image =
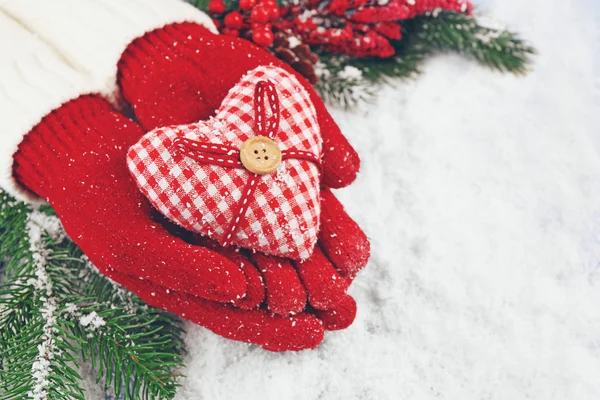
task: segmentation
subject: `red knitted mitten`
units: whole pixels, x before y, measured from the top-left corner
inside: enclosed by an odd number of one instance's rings
[[[188,124],[204,120],[214,114],[229,91],[245,74],[261,65],[279,67],[294,75],[307,91],[315,108],[323,142],[321,208],[321,224],[318,244],[310,258],[303,262],[252,253],[251,258],[263,275],[266,287],[268,308],[275,313],[286,315],[303,310],[307,299],[314,309],[326,310],[334,308],[339,304],[339,310],[321,314],[325,319],[333,314],[338,321],[326,325],[333,329],[342,327],[340,321],[352,321],[355,311],[353,300],[345,294],[349,281],[367,262],[369,254],[369,243],[363,232],[347,214],[328,188],[338,188],[351,184],[359,168],[359,158],[327,111],[322,101],[308,82],[284,63],[247,41],[213,34],[197,24],[185,23],[170,25],[146,34],[129,45],[119,63],[119,82],[125,98],[131,104],[140,123],[147,131],[170,125]]]
[[[14,176],[28,189],[49,201],[61,219],[68,234],[98,268],[106,270],[116,270],[142,278],[172,289],[218,301],[232,301],[246,293],[246,279],[238,266],[219,254],[198,246],[193,246],[170,234],[153,219],[154,210],[135,186],[125,165],[126,150],[144,133],[139,126],[116,112],[102,99],[90,95],[68,103],[47,115],[23,140],[14,156]]]
[[[348,326],[347,315],[355,315],[351,312],[338,312],[330,310],[326,311],[327,315],[320,317],[306,313],[302,313],[289,317],[278,316],[262,309],[244,310],[229,304],[220,303],[206,300],[199,297],[173,291],[153,284],[148,281],[140,281],[138,277],[114,273],[110,277],[117,282],[138,294],[140,298],[152,306],[166,310],[206,328],[219,335],[229,339],[259,345],[267,350],[276,352],[287,351],[296,351],[315,348],[322,342],[324,334],[324,328],[332,330]],[[348,296],[350,307],[356,307],[352,298]],[[339,305],[345,305],[347,301],[342,301]]]
[[[104,100],[95,96],[82,96],[63,105],[48,115],[27,134],[14,157],[14,175],[21,184],[49,201],[61,219],[67,232],[104,274],[136,293],[149,304],[175,313],[230,339],[257,344],[271,351],[298,350],[315,347],[322,341],[324,324],[312,314],[303,313],[290,317],[277,316],[263,309],[255,309],[264,299],[264,287],[255,267],[233,250],[220,250],[222,256],[205,247],[189,244],[161,225],[161,218],[137,189],[126,167],[125,152],[144,133],[138,125],[117,112]],[[193,294],[216,300],[236,300],[234,305],[206,300]]]

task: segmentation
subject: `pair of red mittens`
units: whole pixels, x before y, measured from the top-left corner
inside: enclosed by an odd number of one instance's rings
[[[315,347],[322,341],[324,329],[340,329],[352,323],[355,311],[354,301],[345,293],[350,281],[368,259],[369,245],[365,235],[347,215],[328,189],[347,185],[354,179],[359,165],[358,157],[343,136],[308,83],[299,76],[294,75],[310,96],[323,140],[321,207],[319,240],[312,255],[303,262],[223,248],[207,240],[193,237],[187,242],[167,230],[151,204],[137,188],[126,166],[126,153],[147,131],[164,126],[189,124],[208,119],[220,105],[230,89],[248,72],[262,65],[273,65],[293,74],[290,68],[248,42],[212,34],[198,24],[172,24],[147,34],[129,44],[119,64],[119,81],[124,97],[132,106],[139,125],[120,114],[97,96],[84,96],[65,104],[45,117],[24,139],[14,157],[14,173],[19,182],[51,203],[71,237],[103,273],[135,292],[151,305],[169,310],[228,338],[256,344],[273,351],[296,350]]]

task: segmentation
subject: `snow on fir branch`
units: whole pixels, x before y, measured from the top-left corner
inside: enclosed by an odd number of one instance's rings
[[[323,64],[319,63],[316,70],[319,79],[315,86],[322,96],[325,101],[331,104],[337,104],[346,108],[350,108],[357,104],[369,101],[374,95],[369,86],[369,82],[365,79],[361,70],[351,65],[339,65],[337,69],[331,66],[325,67]]]
[[[46,270],[46,250],[42,238],[43,233],[40,224],[44,217],[39,211],[34,211],[29,214],[26,225],[35,274],[35,278],[31,278],[27,283],[34,288],[34,294],[41,303],[40,313],[44,322],[41,343],[37,345],[38,353],[32,366],[32,377],[34,381],[33,390],[27,395],[35,400],[48,400],[48,390],[51,384],[49,378],[52,368],[52,364],[57,350],[55,336],[58,332],[56,327],[57,321],[56,313],[58,308],[56,299],[54,297],[52,284]]]
[[[105,390],[128,399],[173,398],[178,387],[176,370],[181,364],[181,329],[177,320],[166,313],[147,306],[137,297],[103,276],[66,236],[59,220],[48,207],[34,210],[0,191],[0,328],[0,399],[86,399],[78,371],[81,360],[89,360],[98,374],[98,381],[104,381]]]
[[[48,246],[47,236],[40,224],[45,218],[37,211],[32,211],[22,204],[14,202],[3,195],[3,205],[0,211],[0,255],[6,264],[4,282],[0,287],[0,302],[3,306],[0,312],[0,357],[1,361],[0,378],[0,396],[4,399],[18,399],[29,398],[42,400],[62,397],[67,398],[83,398],[83,390],[75,383],[82,378],[75,369],[77,365],[68,336],[64,335],[62,329],[63,322],[59,310],[59,303],[56,298],[56,277],[50,271],[52,262],[53,252]],[[11,253],[17,257],[10,257]],[[5,203],[11,204],[8,208]]]

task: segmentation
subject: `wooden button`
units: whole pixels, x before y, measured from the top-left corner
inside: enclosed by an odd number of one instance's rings
[[[240,148],[240,155],[241,161],[245,168],[251,172],[261,175],[268,174],[276,170],[281,162],[281,152],[277,144],[269,138],[264,136],[254,136],[244,142]]]

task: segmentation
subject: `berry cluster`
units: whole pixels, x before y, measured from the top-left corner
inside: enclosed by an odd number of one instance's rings
[[[365,57],[372,56],[384,58],[394,55],[395,51],[391,42],[401,40],[401,26],[399,21],[410,19],[420,15],[438,10],[468,13],[472,12],[472,4],[466,0],[302,0],[291,4],[283,10],[283,20],[280,25],[301,37],[304,42],[312,46],[317,46],[329,52],[346,54],[352,57]]]
[[[297,71],[307,78],[312,83],[317,83],[317,75],[315,69],[318,58],[307,44],[303,43],[294,33],[293,29],[284,28],[285,20],[284,13],[289,12],[287,7],[279,7],[275,0],[239,0],[238,9],[228,11],[223,0],[210,0],[208,7],[213,16],[213,20],[221,33],[227,35],[237,37],[239,36],[251,41],[260,46],[267,48],[276,56],[292,66]]]
[[[209,11],[217,17],[213,20],[222,34],[236,37],[241,35],[260,46],[267,47],[273,43],[274,39],[273,27],[272,23],[279,20],[281,15],[281,10],[275,0],[239,0],[239,10],[234,10],[226,14],[227,8],[223,0],[210,0],[208,7]]]
[[[312,81],[316,80],[314,66],[318,59],[311,49],[346,55],[353,57],[390,57],[396,53],[392,42],[400,40],[402,36],[401,21],[413,18],[428,13],[448,11],[471,14],[474,6],[467,0],[298,0],[288,1],[281,7],[273,0],[240,0],[236,9],[228,9],[224,0],[210,0],[208,7],[220,32],[226,35],[243,37],[260,46],[265,47],[285,61],[293,60],[292,66]],[[302,48],[295,49],[298,44],[302,44]]]

